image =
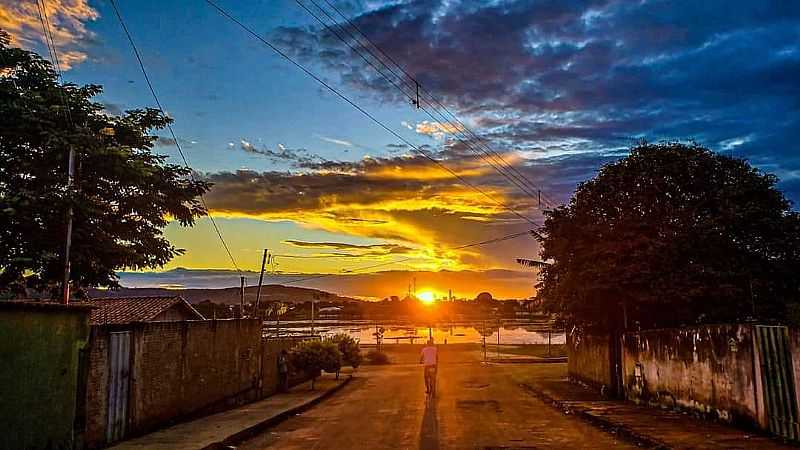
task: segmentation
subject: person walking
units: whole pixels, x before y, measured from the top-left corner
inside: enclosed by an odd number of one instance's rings
[[[422,349],[420,357],[420,362],[424,367],[424,377],[426,389],[426,393],[431,395],[435,393],[436,378],[436,374],[438,366],[438,350],[434,343],[433,338],[429,338],[425,347]]]
[[[277,360],[279,380],[279,392],[287,392],[289,388],[289,380],[288,357],[288,353],[284,348],[280,353]]]

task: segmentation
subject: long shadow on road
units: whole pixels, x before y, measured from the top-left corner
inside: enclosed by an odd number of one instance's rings
[[[437,413],[437,409],[438,397],[427,397],[425,404],[425,409],[422,421],[420,434],[419,449],[422,450],[439,450],[439,427]]]

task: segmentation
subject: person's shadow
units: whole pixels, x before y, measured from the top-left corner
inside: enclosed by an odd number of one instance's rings
[[[420,439],[418,448],[421,450],[439,450],[439,439],[438,421],[436,407],[438,402],[438,398],[428,396],[425,401],[425,409],[422,422],[420,434]]]

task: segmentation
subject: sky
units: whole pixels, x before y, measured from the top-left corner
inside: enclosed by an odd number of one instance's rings
[[[458,247],[530,230],[533,226],[501,205],[506,205],[535,223],[541,223],[541,209],[567,201],[578,183],[592,177],[601,165],[623,157],[637,140],[692,139],[716,151],[743,158],[780,178],[780,187],[792,201],[800,201],[800,82],[800,1],[718,1],[382,1],[284,0],[241,2],[218,0],[218,5],[371,114],[396,134],[388,132],[217,12],[204,1],[116,1],[140,52],[148,73],[194,171],[215,184],[205,198],[240,269],[259,270],[263,247],[275,254],[276,273],[334,274],[323,288],[342,289],[343,279],[353,283],[349,295],[381,296],[380,279],[399,290],[404,271],[445,272],[430,279],[440,294],[447,284],[465,297],[487,289],[522,298],[533,294],[533,273],[516,266],[516,257],[536,258],[539,246],[531,235],[475,247]],[[135,58],[108,0],[45,0],[66,82],[102,84],[105,92],[97,98],[110,114],[155,105]],[[323,20],[340,19],[332,3],[355,25],[463,123],[531,183],[525,194],[451,134],[467,130],[428,116],[338,38],[337,33],[363,52],[344,28],[324,28],[301,4]],[[172,223],[164,232],[173,244],[187,251],[162,269],[234,269],[207,218],[188,230]],[[46,54],[35,0],[0,0],[0,27],[12,33],[14,44]],[[174,143],[162,129],[156,150],[179,162]],[[503,270],[531,283],[513,283],[489,270]],[[407,144],[421,148],[448,169],[433,164]],[[367,284],[346,275],[372,273]],[[466,275],[457,280],[446,275],[454,272]],[[229,284],[237,284],[234,270]]]

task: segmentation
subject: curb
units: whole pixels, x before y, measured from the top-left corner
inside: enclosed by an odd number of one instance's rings
[[[672,448],[664,442],[650,436],[634,431],[625,425],[591,413],[587,409],[573,406],[563,401],[554,398],[544,392],[529,385],[522,383],[519,386],[531,395],[543,401],[549,405],[568,414],[572,414],[582,419],[588,423],[607,432],[610,432],[636,445],[661,450],[669,450]]]
[[[351,374],[348,378],[344,379],[341,383],[320,395],[298,406],[291,408],[231,435],[220,441],[210,444],[200,450],[216,450],[234,448],[238,444],[286,420],[292,416],[303,412],[316,405],[334,394],[350,383],[353,378]]]
[[[491,358],[487,361],[491,363],[504,364],[543,364],[566,363],[568,358],[564,357],[556,357],[546,358],[532,357],[530,358]]]

